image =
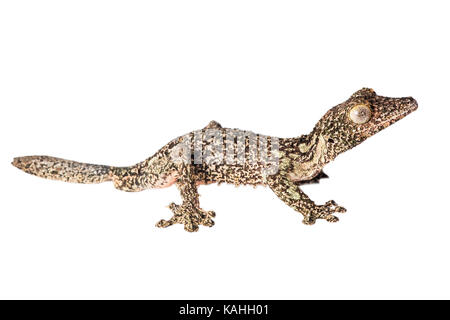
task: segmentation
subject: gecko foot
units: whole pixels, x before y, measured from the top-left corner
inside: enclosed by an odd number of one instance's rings
[[[172,203],[168,206],[174,214],[173,217],[168,220],[161,219],[156,225],[156,226],[161,228],[165,228],[174,224],[183,224],[186,231],[190,232],[194,232],[198,231],[200,225],[211,227],[214,225],[214,221],[212,219],[216,214],[212,211],[206,211],[202,209],[196,207],[190,204],[185,204],[179,205]]]
[[[313,225],[317,219],[325,219],[326,221],[334,223],[339,221],[339,218],[333,215],[333,213],[345,213],[346,209],[343,207],[338,205],[334,200],[329,200],[324,205],[320,205],[315,207],[312,212],[304,216],[303,223],[307,225]]]
[[[340,206],[333,200],[330,200],[326,202],[324,206],[328,208],[331,212],[341,213],[345,213],[347,211],[344,207]]]

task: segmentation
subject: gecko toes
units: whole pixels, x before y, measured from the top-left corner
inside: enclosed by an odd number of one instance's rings
[[[336,212],[343,213],[347,212],[346,208],[339,206],[336,208]]]
[[[184,224],[184,230],[190,232],[197,232],[199,229],[198,225],[189,223],[185,223],[187,224]]]
[[[168,208],[173,212],[174,216],[168,220],[160,220],[156,225],[157,227],[164,228],[176,224],[183,224],[186,231],[191,232],[197,232],[200,225],[211,227],[214,225],[214,221],[212,219],[216,215],[214,211],[206,211],[189,203],[185,203],[178,205],[174,203],[169,203]]]
[[[334,223],[339,221],[339,218],[335,216],[331,215],[330,215],[326,217],[326,220],[329,222]]]
[[[178,205],[173,202],[171,203],[167,206],[170,210],[174,211],[174,210],[178,209],[179,205]]]
[[[310,216],[305,216],[303,220],[302,219],[303,224],[307,225],[311,225],[315,224],[316,220],[315,222],[315,219]]]
[[[324,206],[329,210],[327,211],[339,213],[344,213],[347,211],[344,207],[340,206],[333,200],[330,200],[326,202]]]
[[[210,220],[204,221],[203,225],[209,227],[211,227],[215,225],[215,222],[213,220],[209,219]]]
[[[166,228],[174,224],[173,223],[173,222],[169,220],[169,221],[162,219],[156,223],[156,227],[161,228]]]

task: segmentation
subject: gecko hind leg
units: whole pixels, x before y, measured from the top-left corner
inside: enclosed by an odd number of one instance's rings
[[[168,207],[173,212],[173,216],[168,220],[161,219],[156,225],[157,227],[164,228],[168,227],[174,224],[183,224],[186,231],[190,232],[194,232],[198,231],[200,225],[211,227],[215,224],[212,218],[216,217],[214,212],[201,209],[199,205],[199,196],[196,184],[196,182],[191,173],[190,167],[186,165],[182,165],[180,169],[180,176],[176,184],[180,192],[182,199],[182,204],[178,205],[172,202]]]

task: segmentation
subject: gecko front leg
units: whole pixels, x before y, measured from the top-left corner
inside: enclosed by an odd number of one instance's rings
[[[178,170],[180,175],[176,183],[182,198],[182,204],[178,205],[172,202],[168,207],[174,213],[173,217],[168,220],[161,219],[156,225],[158,227],[165,228],[174,224],[183,224],[186,231],[190,232],[194,232],[198,231],[200,225],[211,227],[215,224],[212,219],[216,214],[212,211],[206,211],[200,208],[199,203],[199,196],[195,179],[192,173],[192,167],[188,165],[182,164]]]
[[[337,205],[335,201],[331,200],[322,205],[317,205],[291,180],[286,175],[278,173],[280,174],[270,176],[267,180],[268,185],[281,200],[298,212],[299,212],[304,216],[303,223],[309,225],[314,224],[317,219],[324,219],[330,222],[337,222],[339,219],[332,214],[337,212],[342,213],[346,212],[346,209]]]

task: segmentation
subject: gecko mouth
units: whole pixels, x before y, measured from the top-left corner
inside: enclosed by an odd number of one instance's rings
[[[417,108],[413,110],[412,109],[406,110],[395,115],[391,118],[383,121],[375,125],[378,127],[382,129],[382,128],[386,128],[387,126],[391,125],[396,122],[400,120],[417,109]]]
[[[409,114],[418,109],[418,105],[416,100],[412,98],[400,98],[399,100],[404,103],[406,100],[406,105],[404,104],[399,108],[397,112],[396,112],[388,118],[379,122],[375,122],[379,119],[376,119],[374,123],[370,126],[362,130],[361,133],[366,133],[375,131],[376,132],[386,128],[391,125],[405,117]],[[380,121],[383,118],[379,118]]]

